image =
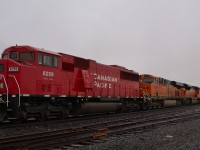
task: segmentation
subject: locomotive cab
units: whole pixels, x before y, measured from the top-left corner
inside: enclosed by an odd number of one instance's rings
[[[33,66],[35,62],[35,52],[29,48],[27,47],[22,47],[15,46],[7,48],[4,52],[3,51],[2,57],[0,60],[0,113],[0,123],[4,120],[7,115],[11,118],[15,118],[17,113],[15,112],[20,108],[21,102],[21,98],[23,91],[21,87],[21,79],[20,74],[22,70],[23,72],[23,66]]]
[[[0,123],[6,116],[9,118],[19,118],[19,115],[24,115],[21,110],[23,109],[24,105],[30,105],[33,100],[35,96],[39,96],[39,94],[44,95],[50,94],[51,91],[44,86],[52,87],[51,84],[56,84],[52,82],[56,82],[54,76],[59,70],[58,62],[59,60],[59,54],[43,50],[44,49],[39,49],[28,46],[13,46],[4,50],[2,55],[2,59],[0,59],[0,109],[1,113],[0,118]]]
[[[11,59],[19,63],[26,65],[33,65],[35,60],[34,57],[35,53],[33,51],[29,50],[19,51],[21,52],[16,51],[12,51],[12,49],[9,51],[7,51],[2,54],[2,59]]]
[[[144,95],[148,95],[157,99],[163,99],[169,96],[169,91],[168,93],[170,82],[170,81],[163,78],[157,77],[150,75],[140,75],[140,87],[143,91]]]
[[[155,80],[153,76],[149,75],[140,75],[140,87],[141,91],[140,96],[144,96],[152,94],[151,93],[151,87],[153,86],[151,86],[154,82]]]

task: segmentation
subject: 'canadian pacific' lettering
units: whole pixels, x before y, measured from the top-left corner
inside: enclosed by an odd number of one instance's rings
[[[95,80],[109,81],[114,82],[118,82],[118,79],[115,77],[106,76],[102,75],[99,75],[95,73],[93,75]]]
[[[112,84],[111,83],[107,83],[109,82],[118,82],[118,80],[116,77],[112,77],[103,75],[99,75],[95,73],[93,74],[95,82],[94,80],[94,86],[98,88],[112,88]],[[101,81],[107,81],[106,83]]]

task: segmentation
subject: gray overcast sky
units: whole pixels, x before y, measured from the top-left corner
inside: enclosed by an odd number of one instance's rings
[[[148,73],[169,79],[194,85],[200,86],[200,69],[199,65],[200,51],[200,0],[16,0],[0,0],[0,45],[3,49],[7,45],[29,45],[54,51],[62,52],[82,57],[96,60],[101,63],[108,64],[117,64],[136,71],[140,73]]]

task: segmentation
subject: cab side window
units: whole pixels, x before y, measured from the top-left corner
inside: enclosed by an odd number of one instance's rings
[[[10,54],[9,58],[12,59],[17,59],[17,52],[10,52]]]
[[[58,58],[55,56],[51,56],[40,54],[38,56],[38,64],[41,65],[53,67],[58,67]]]
[[[58,59],[55,55],[53,61],[53,66],[56,67],[58,67]]]
[[[159,84],[158,80],[159,79],[155,78],[155,84]]]
[[[49,56],[44,55],[43,58],[43,64],[48,66],[52,66],[52,61],[53,63],[52,59],[52,58],[53,57]]]
[[[4,59],[9,58],[9,55],[7,54],[3,54],[2,57]]]
[[[44,55],[40,54],[38,56],[38,64],[42,65],[43,63],[43,56]]]

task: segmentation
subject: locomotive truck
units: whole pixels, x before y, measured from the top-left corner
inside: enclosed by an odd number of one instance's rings
[[[62,53],[57,53],[42,49],[29,46],[13,46],[4,50],[0,62],[0,122],[4,121],[4,119],[15,120],[20,119],[25,120],[30,117],[34,117],[40,120],[45,120],[53,116],[60,117],[65,117],[71,115],[113,112],[147,109],[168,106],[174,106],[186,104],[198,103],[199,99],[199,88],[174,81],[170,81],[165,79],[149,75],[140,75],[136,72],[117,65],[106,65],[98,63],[94,60],[82,58]]]

